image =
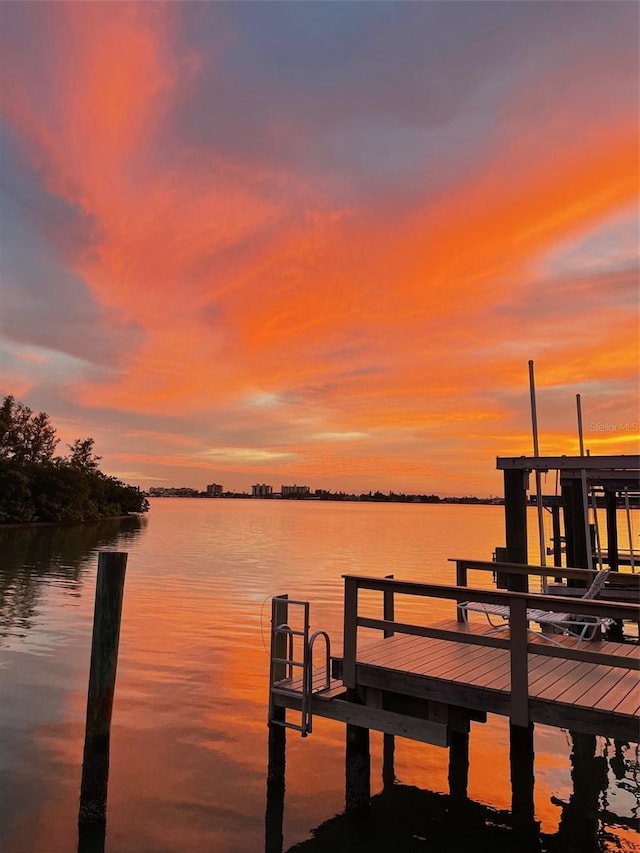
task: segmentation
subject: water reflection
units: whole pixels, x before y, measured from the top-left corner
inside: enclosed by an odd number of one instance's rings
[[[612,847],[624,851],[638,850],[635,841],[624,842],[625,831],[638,832],[638,805],[630,818],[619,816],[609,809],[609,768],[613,772],[619,785],[626,790],[632,789],[638,803],[638,748],[633,752],[628,744],[569,731],[572,790],[567,802],[552,796],[551,802],[562,809],[557,832],[543,832],[533,815],[534,787],[532,743],[527,746],[512,737],[510,747],[512,810],[501,810],[469,799],[458,784],[452,784],[451,767],[453,752],[450,757],[450,794],[444,794],[398,783],[384,784],[382,792],[370,798],[365,808],[349,809],[334,817],[312,830],[312,838],[287,849],[286,853],[381,853],[392,850],[402,853],[430,850],[446,850],[455,853],[502,853],[599,853]],[[265,824],[265,853],[283,853],[283,823],[285,794],[285,742],[272,743],[273,736],[284,739],[284,730],[273,728],[269,734],[269,759]],[[519,812],[518,798],[530,800],[532,811],[527,810],[526,821]],[[604,741],[604,754],[598,754],[598,743]]]
[[[515,850],[535,849],[533,845],[523,845],[520,838],[516,849],[510,814],[471,801],[455,802],[450,796],[396,783],[372,798],[370,807],[366,814],[344,814],[331,818],[313,831],[313,838],[289,848],[287,853],[386,853],[391,850],[401,853],[423,853],[428,850],[445,850],[449,853],[485,853],[511,853]]]
[[[265,769],[267,764],[268,626],[265,599],[280,592],[312,600],[312,625],[329,631],[339,653],[342,628],[342,572],[389,574],[429,582],[450,582],[454,574],[446,558],[456,553],[464,529],[464,557],[485,558],[503,534],[502,507],[338,505],[266,501],[197,501],[164,499],[155,502],[149,517],[80,527],[0,530],[0,629],[9,634],[0,643],[0,843],[3,853],[93,851],[105,846],[108,853],[258,853],[265,850]],[[78,837],[77,817],[86,707],[96,553],[98,549],[129,551],[110,758],[107,838]],[[276,810],[269,813],[281,847],[305,841],[313,827],[342,810],[344,799],[344,729],[336,722],[322,719],[310,739],[290,738],[284,828]],[[506,810],[510,803],[507,723],[492,717],[471,736],[468,791],[472,800]],[[536,815],[545,833],[556,833],[562,808],[549,802],[552,794],[568,802],[572,792],[568,745],[560,732],[542,727],[536,730]],[[447,791],[447,756],[441,749],[397,738],[394,762],[398,780],[438,792]],[[611,769],[608,794],[610,811],[629,815],[631,794]],[[372,776],[380,783],[383,739],[372,737]],[[448,840],[440,845],[413,838],[414,850],[454,850]],[[505,831],[508,812],[492,811],[487,818]],[[633,749],[621,749],[628,785]],[[25,598],[21,616],[9,596]],[[607,849],[633,850],[616,838]],[[391,828],[402,822],[388,807]],[[415,825],[419,828],[421,803],[419,797]],[[452,618],[437,611],[428,618]],[[617,833],[631,835],[630,823]],[[451,807],[445,796],[439,812]],[[612,747],[609,756],[621,772]],[[535,508],[530,525],[535,539]]]
[[[574,765],[576,783],[579,789],[572,795],[570,807],[564,809],[560,828],[555,835],[532,830],[524,834],[515,827],[512,813],[494,808],[469,800],[463,802],[450,796],[396,783],[372,798],[367,812],[340,814],[326,821],[312,831],[312,838],[288,848],[286,853],[389,853],[422,853],[426,851],[445,850],[449,853],[531,853],[599,853],[608,848],[605,843],[616,839],[605,830],[601,812],[599,818],[592,806],[601,790],[602,774],[592,777],[591,761],[596,760],[584,742],[576,748]],[[267,827],[266,853],[282,853],[283,848],[274,846],[275,836],[269,836]],[[618,840],[615,848],[621,850],[638,850],[632,841],[628,845]],[[613,824],[621,822],[615,815],[609,815]],[[582,808],[584,796],[590,804],[586,810]]]
[[[573,791],[567,801],[552,797],[552,802],[561,807],[562,811],[559,827],[549,846],[550,853],[576,853],[602,849],[600,839],[605,833],[605,823],[624,826],[637,831],[640,827],[637,815],[637,805],[633,818],[623,818],[608,810],[609,782],[608,772],[610,766],[619,785],[630,790],[633,773],[630,759],[624,758],[629,745],[620,741],[613,741],[614,755],[608,762],[606,753],[607,747],[602,755],[597,755],[597,740],[595,736],[573,732],[569,734],[572,745],[570,758],[572,770]],[[634,792],[637,799],[638,793],[637,778]]]
[[[43,585],[54,577],[71,592],[79,585],[83,568],[90,553],[118,542],[122,550],[140,534],[148,520],[142,517],[111,519],[79,525],[0,528],[0,640],[10,635],[22,636],[32,627]]]
[[[77,853],[104,853],[105,849],[106,831],[106,821],[101,823],[92,825],[79,825]]]

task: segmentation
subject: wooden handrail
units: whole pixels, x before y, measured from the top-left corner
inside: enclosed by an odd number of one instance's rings
[[[557,596],[486,589],[440,584],[394,580],[357,575],[343,575],[346,585],[347,581],[354,582],[356,588],[377,591],[393,590],[395,594],[401,594],[464,601],[471,599],[478,602],[508,605],[510,599],[526,601],[526,607],[554,611],[590,615],[599,615],[636,621],[640,619],[640,604],[635,604],[567,596]]]
[[[382,630],[387,636],[395,632],[428,637],[450,638],[455,641],[510,649],[511,662],[511,718],[515,725],[528,726],[528,678],[527,655],[533,653],[632,669],[640,669],[640,660],[599,652],[529,643],[527,613],[529,607],[576,614],[608,616],[612,618],[640,620],[640,605],[579,598],[493,590],[379,578],[357,575],[343,575],[345,584],[344,621],[343,679],[345,687],[356,689],[357,628],[362,627]],[[510,607],[510,640],[401,623],[389,618],[378,620],[358,616],[358,593],[361,588],[385,593],[387,600],[391,593],[452,600],[459,602],[471,599],[484,603],[498,603]]]
[[[357,626],[382,630],[392,630],[404,634],[438,639],[451,640],[465,644],[499,648],[509,650],[511,646],[510,639],[493,635],[466,633],[449,629],[424,627],[393,621],[379,620],[367,617],[358,617]],[[585,647],[577,648],[539,642],[528,644],[528,653],[538,654],[542,656],[558,657],[563,659],[640,670],[640,659],[630,658],[625,656],[610,654],[595,650],[589,651]],[[588,645],[598,645],[596,640]]]
[[[503,572],[507,574],[530,575],[543,577],[547,576],[562,577],[570,579],[584,580],[589,584],[597,572],[595,569],[564,567],[531,565],[518,563],[486,561],[454,558],[449,558],[448,562],[454,562],[459,566],[469,570],[480,571]]]

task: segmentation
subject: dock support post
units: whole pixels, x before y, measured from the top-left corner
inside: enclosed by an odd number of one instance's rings
[[[571,482],[561,482],[561,491],[563,515],[564,519],[565,540],[566,566],[575,567],[574,548],[574,534],[573,511],[572,486]]]
[[[383,752],[382,775],[383,787],[385,790],[393,786],[395,779],[394,754],[395,754],[395,736],[384,732],[383,737]],[[385,590],[383,594],[383,620],[393,622],[395,617],[394,595],[393,590]],[[384,629],[384,638],[388,638],[394,635],[393,629]],[[391,574],[384,577],[387,579],[393,580],[395,575]]]
[[[369,729],[350,724],[346,724],[346,778],[345,811],[350,812],[358,811],[368,806],[370,799],[370,734]]]
[[[526,518],[527,500],[527,489],[529,472],[515,469],[504,471],[505,530],[506,538],[507,562],[526,564],[528,560],[527,545],[527,522]],[[528,592],[528,581],[526,575],[512,575],[509,579],[509,589],[513,591]]]
[[[586,539],[584,516],[584,494],[582,480],[575,479],[561,484],[565,522],[566,554],[568,566],[579,568],[588,568],[587,549],[590,545]],[[567,587],[574,587],[582,584],[573,579],[567,579]]]
[[[611,571],[619,571],[618,531],[617,528],[617,498],[615,490],[606,489],[605,493],[607,534],[607,538],[608,564]]]
[[[512,813],[514,824],[514,828],[518,834],[530,835],[537,832],[537,825],[535,821],[534,800],[534,726],[531,722],[528,726],[521,726],[510,723],[510,763],[512,794]]]
[[[552,526],[553,548],[554,566],[558,567],[562,567],[562,544],[560,518],[560,506],[557,504],[553,504],[551,508],[552,516]],[[561,582],[563,578],[556,578],[556,582]]]
[[[110,730],[115,686],[122,606],[127,558],[127,553],[113,552],[101,552],[99,556],[96,587],[84,750],[78,822],[80,826],[103,824],[106,820],[106,811],[109,765]]]
[[[272,720],[269,724],[268,745],[267,794],[265,821],[265,853],[282,853],[283,847],[283,829],[285,786],[286,754],[286,729],[284,725],[286,718],[286,709],[282,707],[275,707],[272,712]]]
[[[265,853],[282,853],[283,845],[283,828],[285,785],[286,755],[286,708],[274,705],[272,694],[269,698],[267,797],[265,819]],[[288,624],[288,595],[275,596],[272,602],[271,644],[270,657],[271,665],[270,681],[272,685],[286,677],[287,667],[281,661],[287,657],[287,637],[285,633],[275,631],[276,627]]]
[[[457,801],[465,801],[467,797],[469,762],[469,732],[450,731],[448,779],[450,796]]]
[[[394,785],[395,781],[395,767],[394,763],[395,753],[395,736],[390,734],[384,733],[383,738],[383,758],[382,771],[383,789],[386,790]]]

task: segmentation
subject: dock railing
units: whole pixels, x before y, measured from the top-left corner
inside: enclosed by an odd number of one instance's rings
[[[550,579],[563,578],[570,580],[583,582],[586,588],[591,584],[597,572],[593,569],[532,565],[517,563],[450,558],[449,562],[456,562],[456,582],[458,586],[467,586],[469,571],[492,572],[498,579],[498,575],[507,581],[507,586],[512,586],[512,580],[523,576],[530,577],[540,577],[541,585]],[[458,613],[458,622],[463,619]]]
[[[359,628],[378,629],[386,635],[405,634],[504,649],[510,652],[511,690],[510,718],[515,725],[525,726],[529,724],[528,654],[536,654],[640,671],[640,659],[599,651],[600,641],[589,642],[590,649],[554,645],[543,642],[529,642],[528,608],[541,609],[579,615],[597,616],[636,621],[640,620],[640,605],[537,594],[415,582],[344,574],[344,629],[343,680],[346,687],[354,690],[357,686],[357,641]],[[393,613],[393,603],[397,595],[451,600],[457,603],[471,599],[480,603],[507,605],[510,609],[509,639],[460,629],[454,630],[400,622],[392,618],[375,619],[358,615],[358,602],[360,589],[383,592],[387,615]],[[593,573],[586,570],[561,569],[565,574],[570,570],[586,577]],[[546,568],[548,574],[555,574],[556,567]]]
[[[470,572],[490,572],[496,577],[496,583],[500,577],[508,588],[517,588],[517,577],[539,577],[541,581],[541,589],[548,579],[564,579],[583,583],[585,589],[589,587],[598,571],[597,569],[545,566],[503,562],[450,558],[449,562],[456,562],[456,582],[458,586],[467,587]],[[613,599],[623,601],[640,602],[640,575],[629,572],[609,571],[606,582],[606,586],[598,598],[603,599]],[[573,586],[565,590],[578,597],[582,594],[579,587]],[[462,622],[464,617],[458,610],[457,621]]]

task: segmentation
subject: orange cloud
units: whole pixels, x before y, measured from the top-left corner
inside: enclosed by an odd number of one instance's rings
[[[572,315],[535,312],[531,281],[541,281],[550,307],[568,283],[541,270],[541,260],[559,245],[583,236],[638,200],[638,119],[614,99],[605,116],[594,112],[580,85],[580,58],[575,55],[517,86],[507,86],[474,159],[436,190],[427,177],[439,164],[416,152],[414,189],[403,199],[340,194],[333,183],[303,163],[230,154],[229,146],[198,146],[176,120],[206,68],[213,89],[225,76],[223,43],[212,43],[210,56],[180,40],[176,8],[126,3],[115,16],[104,5],[65,4],[55,15],[42,13],[51,36],[49,101],[38,105],[33,78],[19,78],[20,57],[12,55],[4,108],[45,188],[85,215],[90,236],[74,243],[59,238],[65,266],[85,283],[104,311],[103,322],[128,324],[141,331],[109,373],[77,380],[65,395],[80,407],[169,417],[181,413],[202,423],[192,447],[193,464],[207,470],[212,462],[237,467],[240,450],[258,466],[268,458],[282,470],[344,474],[384,463],[385,477],[424,478],[432,469],[412,460],[427,435],[440,455],[450,443],[469,443],[469,452],[509,441],[526,420],[526,360],[535,356],[539,389],[610,379],[633,391],[638,332],[628,318],[628,305],[595,305],[596,284]],[[570,80],[572,101],[550,83],[560,71]],[[288,152],[294,149],[295,124],[278,130]],[[341,434],[366,433],[368,442],[343,442]],[[315,131],[320,138],[330,114],[319,111]],[[534,116],[523,105],[539,104]]]

